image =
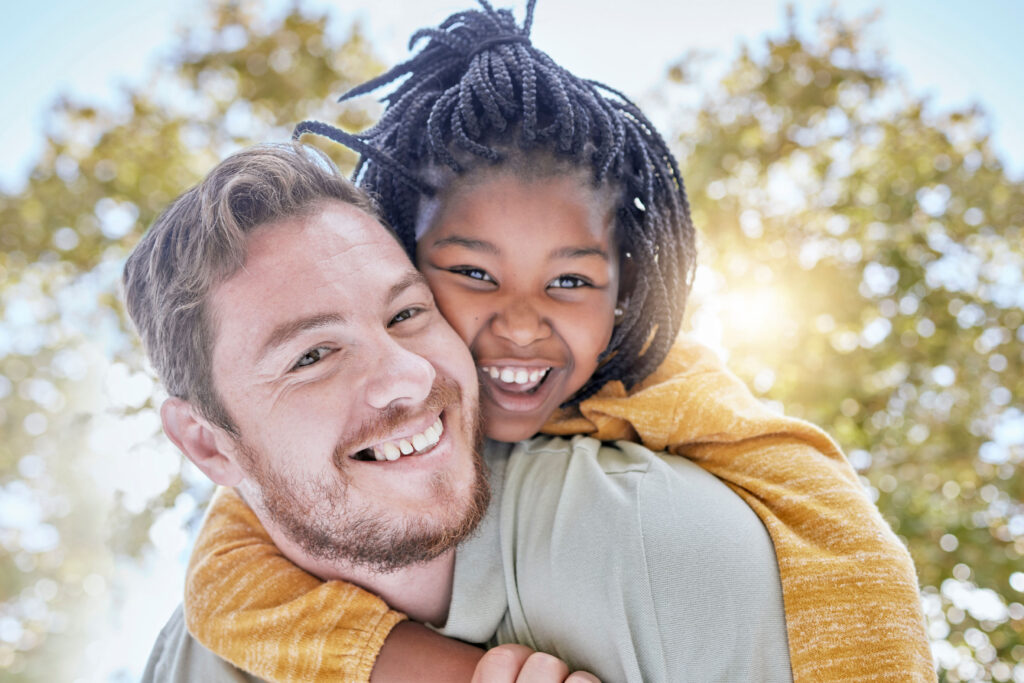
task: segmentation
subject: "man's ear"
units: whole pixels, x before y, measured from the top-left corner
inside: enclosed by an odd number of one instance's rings
[[[179,398],[171,397],[163,402],[161,409],[161,415],[164,431],[170,439],[195,465],[215,483],[226,486],[235,486],[246,476],[238,466],[234,457],[233,441],[220,429],[212,425],[200,415],[190,403]]]

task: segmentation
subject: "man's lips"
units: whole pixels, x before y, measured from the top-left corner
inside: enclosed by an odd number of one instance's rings
[[[404,456],[422,454],[433,448],[440,440],[444,432],[444,424],[440,415],[424,429],[404,436],[392,438],[364,448],[351,456],[354,459],[364,461],[394,461]]]

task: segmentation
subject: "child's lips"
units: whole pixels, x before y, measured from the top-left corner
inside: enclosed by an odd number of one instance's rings
[[[478,370],[486,376],[497,386],[506,391],[514,393],[525,393],[535,388],[542,383],[552,367],[526,367],[510,365],[492,364],[490,365],[481,365]]]
[[[559,373],[559,369],[551,366],[535,366],[531,367],[507,365],[498,363],[481,364],[478,369],[484,396],[499,407],[509,412],[524,413],[536,410],[546,402],[556,383],[553,379]]]

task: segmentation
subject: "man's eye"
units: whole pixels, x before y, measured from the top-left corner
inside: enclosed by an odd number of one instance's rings
[[[580,277],[571,275],[563,275],[556,278],[549,283],[549,287],[558,288],[573,288],[586,287],[591,285],[590,282]]]
[[[332,352],[333,350],[328,347],[321,346],[311,349],[303,354],[298,360],[292,368],[295,369],[310,366],[320,361]]]
[[[472,267],[454,267],[448,269],[449,271],[473,279],[488,282],[494,282],[494,279],[485,271],[481,269]]]
[[[410,308],[404,309],[394,316],[389,323],[389,327],[413,318],[422,313],[424,309],[416,307],[412,307]]]

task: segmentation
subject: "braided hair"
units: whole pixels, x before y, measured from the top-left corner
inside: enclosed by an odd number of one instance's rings
[[[531,44],[529,34],[536,0],[529,0],[524,25],[520,28],[509,10],[493,8],[486,0],[478,0],[482,8],[452,14],[437,28],[420,29],[411,37],[410,50],[425,38],[427,44],[409,60],[342,95],[341,102],[403,80],[382,100],[387,106],[378,124],[356,135],[313,120],[298,124],[294,137],[313,132],[346,145],[362,155],[353,178],[377,198],[388,221],[411,256],[415,258],[415,229],[421,198],[434,196],[439,189],[431,183],[429,169],[445,167],[457,176],[508,161],[510,154],[544,152],[589,174],[595,185],[616,187],[615,235],[625,271],[632,273],[620,294],[623,310],[596,372],[567,403],[574,404],[590,396],[610,380],[621,380],[628,389],[648,376],[663,361],[680,327],[695,268],[695,235],[682,177],[667,144],[640,110],[625,95],[600,83],[576,77]]]

